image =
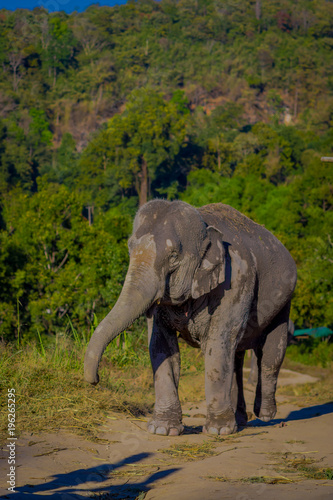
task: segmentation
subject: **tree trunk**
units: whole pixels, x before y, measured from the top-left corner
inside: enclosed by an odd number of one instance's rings
[[[257,20],[259,21],[261,17],[261,0],[256,0],[255,9],[255,15]]]
[[[144,157],[142,157],[142,167],[139,177],[140,175],[140,189],[138,195],[139,193],[139,205],[140,207],[146,203],[147,202],[148,194],[148,170],[147,163]]]
[[[14,93],[17,89],[16,74],[16,67],[14,67],[13,76],[13,87]]]
[[[298,88],[297,85],[295,90],[294,107],[294,116],[296,119],[298,112]]]

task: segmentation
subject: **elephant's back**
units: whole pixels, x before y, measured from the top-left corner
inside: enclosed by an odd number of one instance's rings
[[[271,260],[277,264],[278,262],[286,264],[290,262],[291,265],[295,265],[289,252],[279,240],[268,230],[263,226],[256,223],[232,207],[221,203],[216,203],[201,207],[199,210],[204,220],[208,225],[212,225],[221,231],[224,241],[230,244],[242,254],[247,251],[251,251],[257,255],[259,259],[262,257],[264,261]]]
[[[230,251],[235,250],[244,258],[255,265],[259,279],[269,285],[262,295],[264,296],[268,293],[270,289],[288,289],[289,296],[293,291],[296,283],[296,265],[291,255],[284,245],[269,231],[264,227],[256,223],[235,209],[227,205],[220,203],[203,206],[199,210],[204,220],[208,225],[212,225],[221,231],[224,242],[229,243],[230,247]],[[288,284],[280,282],[284,275],[288,276]],[[279,271],[274,273],[274,269]]]
[[[257,234],[261,230],[268,231],[262,226],[256,223],[234,208],[228,205],[220,203],[206,205],[198,209],[206,223],[214,225],[223,226],[222,230],[227,228],[236,233],[243,232],[246,234],[251,235]]]

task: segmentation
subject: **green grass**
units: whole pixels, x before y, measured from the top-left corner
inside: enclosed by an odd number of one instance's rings
[[[302,339],[298,341],[297,345],[290,345],[287,349],[286,358],[298,363],[310,366],[319,366],[323,368],[329,368],[333,367],[333,342],[329,338],[321,339],[310,338],[308,339]]]

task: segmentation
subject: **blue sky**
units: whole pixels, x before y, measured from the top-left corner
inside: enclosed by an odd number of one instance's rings
[[[126,3],[126,0],[100,0],[99,2],[95,1],[87,0],[0,0],[0,9],[5,8],[9,10],[14,10],[19,8],[32,9],[36,7],[43,7],[51,12],[62,10],[68,13],[72,12],[76,10],[80,12],[84,11],[89,5],[98,3],[101,5],[107,5],[112,6],[118,4],[122,4]]]

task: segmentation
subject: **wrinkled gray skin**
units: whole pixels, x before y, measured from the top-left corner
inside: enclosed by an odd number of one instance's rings
[[[248,382],[249,383],[253,385],[256,385],[258,380],[258,359],[254,350],[252,350],[251,353],[251,367]],[[288,330],[287,345],[291,344],[296,343],[296,342],[293,336],[295,330],[295,326],[292,320],[290,319],[289,318],[288,326]]]
[[[197,209],[181,201],[154,200],[147,203],[138,212],[134,221],[133,233],[129,240],[130,264],[122,291],[115,306],[96,329],[89,343],[85,358],[85,379],[92,384],[98,384],[98,364],[108,343],[144,313],[148,316],[149,347],[154,378],[156,400],[153,416],[148,425],[148,432],[164,435],[178,435],[183,431],[181,407],[178,396],[180,361],[177,333],[190,345],[201,349],[205,358],[205,385],[207,408],[207,418],[203,431],[212,434],[229,434],[247,422],[242,379],[242,369],[245,349],[254,349],[258,360],[258,376],[254,412],[261,420],[270,421],[276,414],[275,392],[278,373],[286,350],[290,301],[296,282],[296,266],[288,251],[271,233],[227,205],[213,204]]]

